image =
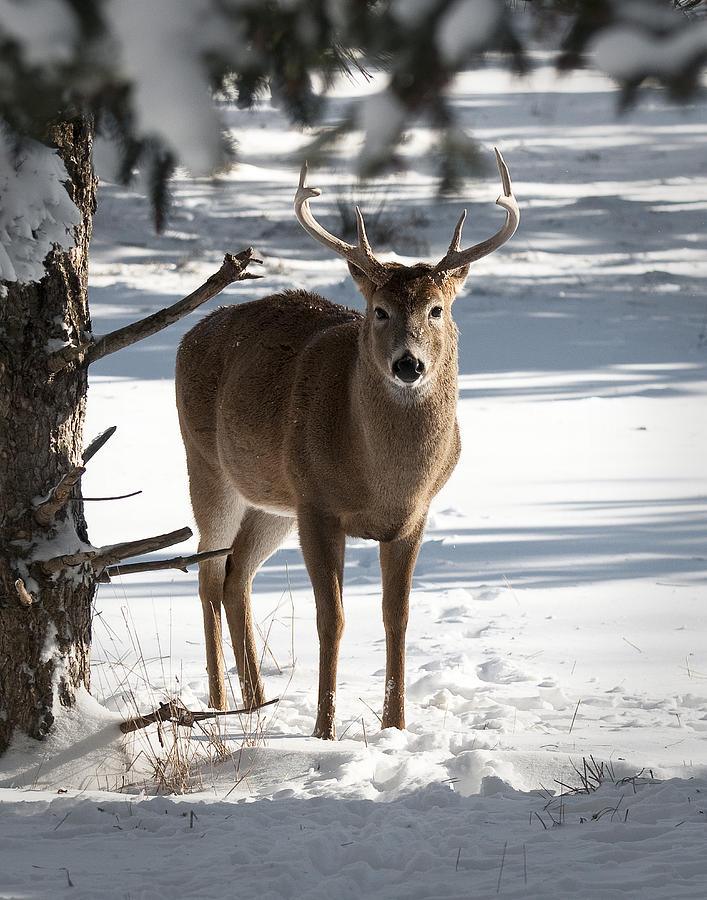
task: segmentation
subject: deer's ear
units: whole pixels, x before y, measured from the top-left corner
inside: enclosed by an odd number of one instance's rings
[[[348,266],[350,274],[362,295],[368,300],[376,290],[378,286],[359,268],[349,261]]]
[[[470,267],[468,264],[457,269],[451,270],[446,273],[448,281],[451,285],[455,295],[462,289],[469,273]]]

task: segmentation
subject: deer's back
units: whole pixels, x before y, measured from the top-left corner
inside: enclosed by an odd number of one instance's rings
[[[292,414],[292,391],[303,357],[320,341],[335,345],[342,356],[355,357],[360,313],[332,303],[318,295],[303,291],[289,291],[240,305],[219,308],[196,325],[184,336],[177,355],[176,384],[180,421],[188,455],[199,455],[203,465],[227,476],[247,499],[258,505],[278,511],[294,513],[297,502],[286,470],[285,459],[290,431],[298,425]]]

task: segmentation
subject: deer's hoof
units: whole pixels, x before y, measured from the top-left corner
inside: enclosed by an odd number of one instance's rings
[[[333,722],[327,722],[323,724],[317,723],[314,728],[313,735],[315,737],[324,740],[336,740],[335,727]]]

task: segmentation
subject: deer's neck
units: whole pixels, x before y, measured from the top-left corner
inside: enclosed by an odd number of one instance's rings
[[[455,463],[458,452],[458,434],[456,422],[457,387],[457,352],[452,352],[431,381],[417,389],[398,388],[382,375],[365,359],[359,360],[351,397],[353,422],[357,424],[359,449],[372,471],[385,470],[387,476],[402,481],[434,480],[434,470],[439,467],[446,468],[453,455]]]

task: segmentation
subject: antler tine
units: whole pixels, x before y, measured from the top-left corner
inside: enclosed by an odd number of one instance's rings
[[[447,253],[434,269],[438,272],[444,272],[463,267],[497,250],[513,236],[519,224],[520,214],[516,199],[513,195],[509,170],[499,150],[494,148],[502,184],[503,192],[496,201],[506,212],[506,220],[502,228],[492,237],[465,250],[460,249],[461,232],[466,216],[465,209],[457,224]]]
[[[359,207],[356,205],[355,210],[357,218],[357,230],[359,246],[362,249],[368,254],[373,255],[369,241],[366,234],[365,225],[362,213]]]
[[[306,159],[302,165],[299,178],[298,192],[301,190],[306,190],[311,197],[321,195],[321,190],[307,186],[306,182],[308,170],[308,165]]]
[[[467,210],[464,209],[458,221],[454,231],[452,239],[449,246],[448,251],[459,251],[461,236],[463,225],[467,216]]]
[[[306,160],[301,168],[299,184],[294,201],[295,214],[299,222],[311,237],[364,272],[373,282],[380,286],[388,280],[388,273],[383,264],[378,261],[372,251],[366,234],[364,221],[360,209],[356,207],[358,234],[358,246],[351,245],[334,236],[316,221],[309,207],[309,200],[321,194],[320,190],[306,186],[307,170]]]
[[[507,166],[498,148],[494,147],[494,152],[496,156],[498,166],[501,177],[504,195],[506,197],[512,196],[512,192],[510,174]]]

